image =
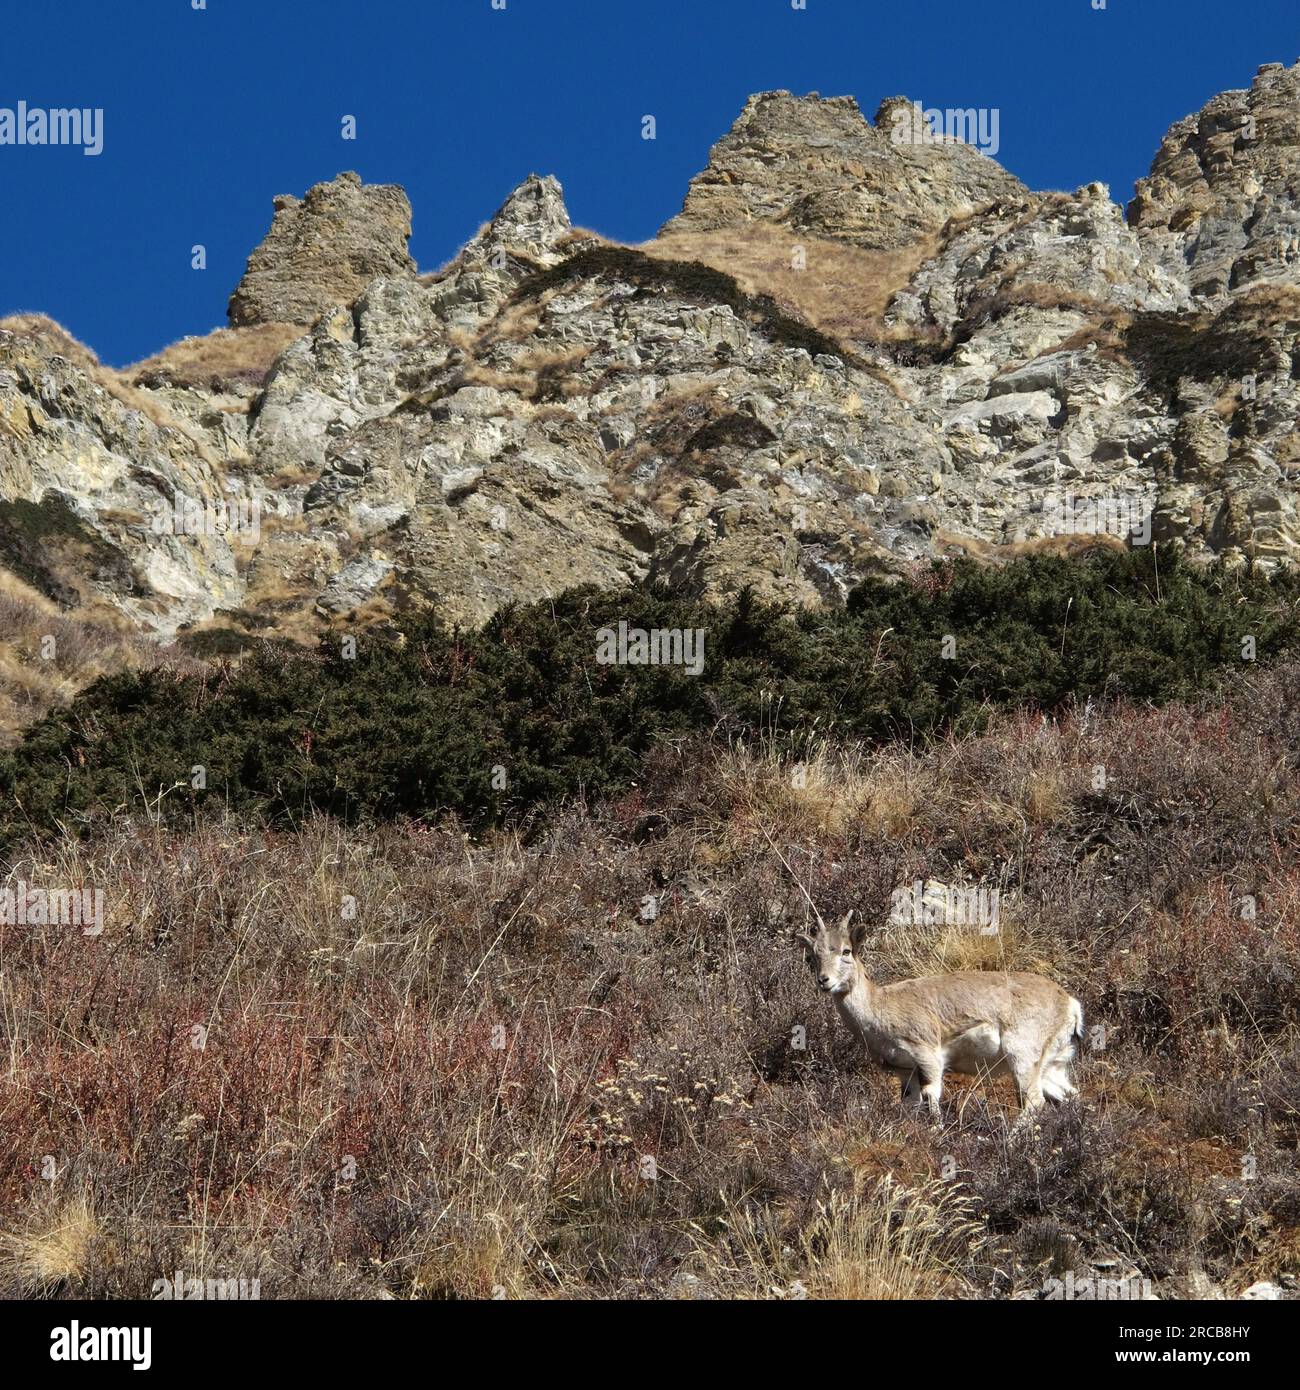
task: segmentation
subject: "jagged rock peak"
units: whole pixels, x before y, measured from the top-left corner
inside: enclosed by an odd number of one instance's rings
[[[866,121],[854,97],[800,96],[781,90],[752,95],[729,132],[712,149],[708,166],[692,180],[681,214],[665,225],[662,234],[710,230],[760,219],[867,247],[885,249],[907,244],[956,213],[1027,192],[1022,183],[973,146],[956,139],[920,139],[920,107],[902,96],[889,99],[881,107],[874,127]]]
[[[494,312],[520,281],[536,271],[538,266],[552,266],[564,257],[572,228],[559,182],[554,177],[531,174],[509,196],[486,225],[468,242],[452,264],[437,276],[432,300],[438,317],[449,326],[468,330]]]
[[[302,200],[287,194],[274,198],[274,218],[269,232],[250,257],[245,273],[229,303],[230,324],[238,328],[268,322],[311,324],[329,307],[351,303],[374,277],[413,274],[416,268],[406,248],[411,234],[411,207],[404,190],[399,185],[366,185],[355,172],[341,172],[334,180],[314,185]]]
[[[554,176],[530,174],[507,198],[480,234],[465,248],[466,261],[489,261],[498,249],[506,253],[521,252],[537,259],[547,260],[555,255],[557,242],[570,233],[572,228],[561,185]]]
[[[1300,62],[1290,68],[1275,62],[1260,67],[1249,89],[1225,91],[1209,100],[1201,110],[1175,123],[1164,137],[1148,177],[1140,181],[1128,210],[1129,221],[1167,265],[1183,272],[1194,294],[1213,300],[1260,281],[1300,282]]]

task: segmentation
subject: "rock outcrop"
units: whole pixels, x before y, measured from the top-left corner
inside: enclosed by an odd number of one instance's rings
[[[1198,112],[1176,123],[1164,138],[1148,178],[1139,181],[1128,217],[1142,238],[1171,268],[1184,272],[1194,295],[1213,300],[1260,282],[1300,283],[1300,64],[1288,69],[1278,62],[1261,66],[1250,88],[1219,93]]]
[[[233,328],[275,322],[309,325],[330,306],[351,303],[375,277],[414,273],[415,267],[406,249],[411,233],[411,207],[404,191],[395,185],[364,185],[357,173],[347,172],[311,188],[303,199],[283,194],[274,200],[275,215],[267,236],[253,252],[244,275],[230,300],[228,315]]]
[[[236,517],[252,499],[236,477],[225,476],[214,448],[156,402],[100,372],[87,354],[37,321],[24,333],[0,327],[0,563],[25,583],[66,608],[115,609],[144,631],[165,637],[240,601],[235,547],[250,532],[233,527],[223,535],[214,519]]]
[[[850,98],[755,96],[691,189],[669,240],[634,250],[573,228],[556,180],[530,175],[443,272],[419,276],[406,251],[411,213],[401,189],[366,187],[352,174],[278,202],[275,222],[232,300],[232,328],[159,354],[134,372],[112,373],[45,319],[0,323],[0,566],[68,609],[104,608],[161,639],[198,628],[296,636],[432,605],[450,621],[479,624],[505,602],[540,598],[581,582],[614,585],[661,580],[709,597],[746,587],[791,604],[839,603],[862,577],[960,550],[994,557],[1099,532],[1116,545],[1175,539],[1193,555],[1273,563],[1300,558],[1300,290],[1290,252],[1297,201],[1297,70],[1272,67],[1171,130],[1126,219],[1103,185],[1033,194],[981,153],[957,143],[896,143],[891,132],[915,108],[895,98],[869,126]],[[803,272],[885,282],[877,304],[844,334],[817,326],[756,269],[733,279],[734,250],[755,230],[784,257],[800,237],[838,244]],[[246,518],[241,528],[211,522],[221,512]]]
[[[867,122],[853,97],[796,96],[786,90],[753,95],[727,135],[712,148],[708,166],[692,180],[682,211],[664,226],[665,233],[711,229],[761,219],[824,237],[845,240],[863,247],[885,249],[903,245],[942,225],[949,216],[1026,192],[1021,182],[968,143],[928,138],[916,105],[899,96],[882,104],[873,127]]]

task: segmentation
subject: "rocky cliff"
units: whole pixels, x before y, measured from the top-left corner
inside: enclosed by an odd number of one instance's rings
[[[389,185],[364,186],[356,173],[341,173],[333,182],[314,186],[301,201],[288,194],[274,199],[275,216],[269,234],[255,251],[229,305],[229,321],[234,328],[276,321],[308,326],[333,305],[352,302],[374,278],[414,273],[416,268],[406,249],[411,233],[411,207],[403,189]]]
[[[899,247],[942,225],[950,215],[1026,191],[1019,181],[971,145],[955,139],[930,139],[917,105],[901,97],[883,102],[872,125],[865,121],[853,97],[798,97],[785,90],[753,95],[727,135],[712,149],[708,167],[692,180],[682,212],[664,226],[665,233],[731,226],[761,220],[871,248]]]
[[[411,606],[435,605],[449,620],[477,624],[503,603],[590,581],[610,585],[665,579],[707,596],[747,586],[799,604],[838,603],[861,576],[958,549],[995,557],[1091,531],[1180,540],[1194,555],[1275,562],[1300,554],[1296,477],[1300,462],[1300,69],[1272,65],[1170,130],[1125,216],[1102,185],[1037,194],[960,140],[898,141],[891,133],[911,104],[895,97],[868,124],[852,99],[767,93],[752,98],[656,241],[630,248],[572,228],[555,179],[528,177],[444,272],[421,276],[407,253],[411,212],[403,191],[346,175],[276,203],[273,222],[230,302],[230,328],[176,345],[130,371],[111,371],[46,319],[0,321],[0,562],[15,585],[167,640],[181,633],[305,636],[327,624],[381,622]]]

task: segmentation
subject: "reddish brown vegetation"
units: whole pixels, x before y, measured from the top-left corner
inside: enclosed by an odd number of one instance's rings
[[[1230,1286],[1299,1272],[1300,909],[1297,670],[1259,676],[1225,708],[1095,711],[1059,723],[1006,717],[989,734],[917,754],[827,748],[795,779],[761,750],[665,750],[634,793],[597,811],[566,811],[532,836],[474,842],[449,827],[346,832],[322,820],[274,837],[211,824],[184,835],[120,823],[99,840],[17,857],[10,880],[104,887],[108,918],[100,938],[67,928],[0,926],[0,1017],[7,1061],[0,1087],[0,1215],[9,1288],[94,1296],[144,1295],[170,1271],[261,1279],[262,1296],[647,1296],[789,1292],[797,1282],[813,1294],[1003,1296],[1110,1255],[1174,1294],[1199,1270]],[[938,1133],[899,1113],[893,1089],[855,1054],[767,906],[793,897],[764,832],[774,835],[826,914],[854,905],[882,921],[891,888],[916,877],[967,878],[1003,889],[1002,933],[888,927],[868,942],[869,965],[883,977],[954,966],[1035,968],[1059,979],[1084,1000],[1092,1046],[1078,1071],[1083,1103],[1051,1113],[1022,1148],[1006,1142],[1008,1094],[954,1083]]]

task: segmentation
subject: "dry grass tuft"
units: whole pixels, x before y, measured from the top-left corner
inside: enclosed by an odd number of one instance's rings
[[[41,315],[19,314],[0,319],[0,331],[10,331],[35,343],[39,350],[64,357],[104,390],[120,405],[143,416],[159,429],[169,431],[183,437],[191,452],[219,471],[221,466],[203,439],[193,433],[188,422],[169,408],[158,396],[133,384],[129,374],[101,364],[96,354],[53,321]]]
[[[138,635],[121,616],[109,611],[62,612],[54,603],[10,574],[0,572],[0,748],[16,743],[22,729],[51,710],[68,705],[77,692],[101,676],[163,664],[193,670],[195,665]]]
[[[299,325],[268,323],[239,329],[219,328],[205,335],[187,337],[122,371],[122,376],[133,385],[152,387],[165,385],[213,390],[247,389],[260,386],[279,354],[293,342],[302,337],[305,330]]]
[[[742,826],[763,825],[779,835],[802,837],[839,836],[860,820],[874,793],[865,771],[865,759],[859,750],[839,750],[823,739],[815,742],[804,757],[796,761],[780,757],[769,748],[752,749],[742,743],[719,769],[720,789],[734,809],[743,805]],[[748,834],[737,852],[748,853]]]
[[[102,1233],[88,1197],[83,1194],[69,1199],[19,1233],[0,1235],[0,1268],[5,1283],[28,1297],[50,1293],[61,1286],[82,1281],[90,1271],[95,1250]]]
[[[885,332],[880,320],[892,297],[907,284],[914,272],[936,252],[937,237],[925,237],[897,251],[872,251],[801,233],[770,223],[757,221],[723,229],[668,234],[636,248],[660,259],[699,262],[731,275],[748,295],[767,294],[788,306],[818,330],[845,342],[881,339]],[[804,269],[794,269],[797,249],[802,251]]]
[[[794,1223],[761,1220],[752,1206],[736,1206],[723,1218],[725,1259],[716,1248],[702,1246],[692,1267],[733,1298],[907,1301],[959,1296],[969,1292],[961,1271],[983,1234],[970,1198],[952,1183],[932,1179],[907,1187],[886,1174],[867,1192],[832,1190],[813,1204],[810,1220],[793,1230]]]
[[[100,364],[96,354],[55,321],[42,314],[17,313],[0,318],[0,332],[11,332],[17,336],[32,341],[43,354],[62,356],[84,371],[93,372]]]

